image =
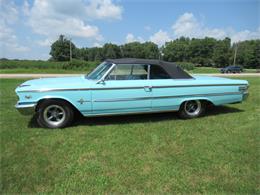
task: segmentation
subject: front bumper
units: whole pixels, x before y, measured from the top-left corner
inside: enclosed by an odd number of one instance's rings
[[[25,104],[21,103],[17,103],[15,106],[15,107],[21,114],[26,115],[31,115],[35,113],[36,103],[31,103]]]
[[[243,93],[243,97],[242,98],[243,101],[247,99],[249,95],[249,93],[247,92],[245,93]]]

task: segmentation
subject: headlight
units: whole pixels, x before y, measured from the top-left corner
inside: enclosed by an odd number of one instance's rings
[[[243,93],[247,93],[248,91],[249,85],[245,85],[247,86],[241,86],[239,87],[239,91]]]

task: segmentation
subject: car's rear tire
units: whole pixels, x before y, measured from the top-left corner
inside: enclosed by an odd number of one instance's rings
[[[60,100],[45,100],[38,106],[37,117],[37,121],[40,126],[46,128],[63,128],[69,125],[70,125],[73,120],[74,116],[74,111],[71,105],[68,103],[64,101]]]
[[[180,118],[184,119],[188,119],[195,118],[202,116],[205,112],[206,106],[205,102],[204,102],[200,100],[191,100],[183,102],[178,112]]]

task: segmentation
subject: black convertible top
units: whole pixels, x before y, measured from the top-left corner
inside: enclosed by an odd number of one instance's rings
[[[108,59],[104,61],[109,62],[116,64],[142,64],[157,65],[161,67],[170,75],[172,79],[185,79],[194,78],[191,76],[181,68],[177,65],[175,63],[162,61],[163,60],[150,59],[146,59],[128,58],[123,58],[119,59]]]

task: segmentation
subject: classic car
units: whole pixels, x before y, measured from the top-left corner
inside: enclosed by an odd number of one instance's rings
[[[76,111],[87,117],[109,115],[114,115],[174,111],[178,111],[180,117],[186,119],[198,117],[204,114],[208,104],[219,105],[242,102],[247,97],[249,83],[245,80],[238,80],[206,76],[200,76],[190,75],[175,64],[158,60],[152,60],[127,58],[128,59],[110,59],[106,60],[94,69],[90,74],[74,77],[52,78],[45,78],[30,80],[25,82],[16,88],[16,92],[19,98],[16,107],[22,114],[36,114],[38,124],[43,127],[54,128],[61,128],[67,126],[73,121]]]
[[[228,66],[224,68],[221,68],[220,71],[222,73],[239,73],[243,72],[243,71],[242,67],[238,66],[230,65],[232,66]]]

